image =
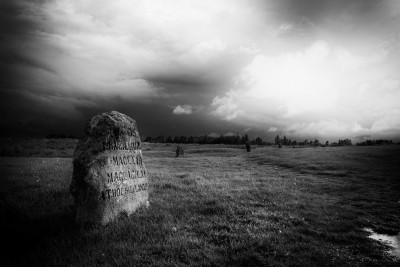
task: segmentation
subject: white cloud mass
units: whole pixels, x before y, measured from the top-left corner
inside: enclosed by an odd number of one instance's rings
[[[236,78],[235,85],[224,95],[215,97],[212,104],[214,107],[213,114],[224,119],[236,122],[240,122],[266,129],[270,132],[278,129],[283,132],[291,132],[301,136],[314,135],[331,137],[344,136],[342,137],[384,133],[393,135],[400,130],[400,101],[400,92],[399,79],[385,79],[387,72],[382,65],[386,62],[389,52],[385,48],[375,47],[367,54],[361,55],[351,52],[343,47],[333,48],[325,41],[317,41],[303,51],[284,53],[274,56],[266,56],[260,53],[248,64]],[[272,124],[282,125],[278,128],[267,126]]]
[[[180,115],[188,115],[192,114],[192,107],[189,105],[179,105],[175,107],[173,111],[173,114]]]

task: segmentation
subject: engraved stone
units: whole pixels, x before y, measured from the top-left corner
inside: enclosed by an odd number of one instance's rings
[[[70,189],[75,201],[75,211],[76,221],[80,224],[106,224],[118,216],[121,212],[129,215],[142,206],[148,206],[148,183],[147,172],[142,159],[141,143],[140,138],[135,120],[125,115],[115,111],[95,115],[85,126],[84,135],[79,141],[74,154],[73,169],[73,175]]]
[[[176,157],[183,156],[184,156],[184,151],[182,146],[178,145],[176,149]]]

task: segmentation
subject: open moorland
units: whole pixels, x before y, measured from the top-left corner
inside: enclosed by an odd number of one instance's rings
[[[186,145],[184,157],[175,158],[175,145],[155,144],[144,144],[143,153],[150,183],[150,208],[140,210],[130,217],[123,216],[104,227],[80,228],[74,224],[72,209],[73,199],[68,190],[72,174],[72,155],[76,140],[46,140],[22,141],[16,146],[2,144],[0,202],[2,238],[4,256],[1,260],[3,266],[85,266],[102,265],[213,266],[395,266],[400,264],[399,260],[387,253],[389,246],[369,238],[365,227],[383,234],[395,235],[400,234],[400,146],[348,147],[306,147],[302,148],[252,147],[250,154],[241,146],[209,145]]]

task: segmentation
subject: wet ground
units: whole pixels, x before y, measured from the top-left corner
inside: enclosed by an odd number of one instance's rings
[[[394,256],[399,259],[400,259],[400,233],[396,236],[385,235],[383,234],[379,234],[375,232],[372,229],[368,228],[363,229],[368,232],[370,234],[369,236],[370,238],[381,242],[386,244],[392,248],[386,252]]]

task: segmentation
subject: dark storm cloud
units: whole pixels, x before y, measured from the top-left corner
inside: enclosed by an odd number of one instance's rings
[[[28,5],[34,5],[42,1],[1,1],[0,6],[0,69],[1,73],[0,84],[0,118],[2,122],[2,131],[1,135],[11,136],[16,135],[43,135],[44,128],[48,126],[50,121],[56,122],[57,118],[50,118],[46,116],[45,120],[42,120],[43,110],[41,105],[26,94],[30,86],[36,86],[33,84],[25,83],[27,77],[24,69],[41,69],[52,73],[52,69],[38,61],[37,61],[25,54],[30,44],[35,38],[33,33],[40,28],[30,16],[27,16],[25,12]]]
[[[188,86],[192,87],[208,85],[209,83],[210,82],[205,80],[200,77],[192,76],[186,76],[183,74],[179,75],[173,76],[165,76],[161,75],[155,76],[148,76],[142,77],[147,81],[156,85],[159,86],[173,85]]]
[[[40,6],[46,1],[17,1],[7,0],[1,2],[0,15],[0,69],[2,73],[0,80],[0,90],[9,90],[13,91],[22,90],[33,90],[37,85],[30,80],[33,75],[33,79],[40,79],[40,77],[35,77],[34,72],[43,72],[55,73],[55,69],[50,66],[44,59],[45,41],[39,37],[44,30],[42,20],[43,15],[40,10]]]
[[[367,126],[376,131],[394,131],[398,125],[392,119],[397,115],[395,99],[398,87],[398,62],[394,58],[399,55],[398,40],[399,12],[395,1],[348,0],[330,1],[293,0],[269,1],[253,0],[244,2],[225,0],[175,0],[167,3],[163,0],[141,1],[109,1],[93,0],[79,1],[59,0],[55,1],[2,1],[0,12],[0,72],[0,104],[1,118],[8,129],[1,134],[45,135],[52,132],[79,134],[84,122],[96,113],[112,110],[124,112],[137,120],[143,135],[194,134],[241,132],[246,129],[266,129],[269,135],[284,130],[306,134],[324,128],[330,132],[351,130],[355,134],[372,133]],[[382,89],[388,92],[374,108],[367,112],[371,99],[376,99]],[[343,105],[343,111],[335,112],[326,109],[338,103]],[[352,97],[348,102],[339,99],[344,91]],[[318,100],[321,94],[329,97],[329,101],[322,103]],[[317,114],[330,120],[320,122],[313,114]],[[296,99],[300,96],[305,100],[301,103]]]
[[[174,7],[165,6],[162,1],[156,1],[151,4],[135,2],[127,3],[121,1],[99,3],[95,1],[80,2],[60,1],[3,1],[0,21],[1,29],[1,62],[0,69],[7,75],[2,75],[1,80],[2,101],[9,101],[0,107],[4,120],[9,120],[9,134],[13,129],[20,133],[44,133],[52,130],[68,130],[64,127],[56,128],[58,124],[67,125],[66,121],[82,121],[88,110],[99,111],[110,109],[120,110],[129,107],[141,116],[174,116],[172,112],[176,106],[189,104],[198,107],[210,103],[215,93],[227,90],[227,80],[240,71],[240,63],[249,53],[237,50],[244,41],[238,39],[238,43],[228,47],[225,41],[221,40],[221,34],[228,34],[240,24],[236,15],[244,11],[236,7],[225,14],[231,17],[231,23],[210,29],[209,18],[216,24],[220,19],[220,12],[225,9],[225,3],[221,2],[211,5],[192,3],[184,7],[178,2],[173,3]],[[165,109],[160,113],[155,113],[157,105]],[[23,128],[16,125],[17,120],[23,122]],[[69,131],[75,131],[76,127],[71,127]],[[195,25],[197,31],[191,31]],[[60,122],[54,121],[58,117]]]
[[[37,27],[29,18],[23,16],[26,9],[26,5],[30,2],[31,4],[39,3],[44,1],[26,1],[14,0],[16,1],[10,0],[5,0],[0,2],[0,19],[1,35],[3,39],[7,35],[23,35],[33,29]]]
[[[3,63],[3,64],[7,65],[12,68],[13,66],[24,65],[28,67],[36,68],[50,72],[55,73],[55,71],[49,66],[39,61],[32,58],[27,55],[24,55],[22,51],[19,50],[11,51],[13,49],[9,49],[9,53],[5,55],[1,58]]]
[[[14,64],[18,64],[20,61],[19,49],[14,49],[18,42],[19,38],[25,38],[25,34],[35,27],[34,25],[27,20],[18,18],[22,11],[23,10],[18,1],[2,1],[0,5],[0,66],[3,73],[9,69],[7,65]],[[2,75],[2,82],[5,83],[8,81],[10,72],[8,72],[7,75]],[[3,84],[1,89],[5,89]]]
[[[318,23],[333,19],[339,22],[345,22],[344,19],[351,17],[354,19],[359,19],[360,17],[377,16],[381,15],[376,12],[382,12],[385,5],[391,0],[334,0],[336,1],[328,0],[282,0],[278,1],[274,1],[272,5],[275,9],[278,16],[285,20],[298,21],[302,18],[307,18],[313,22]]]
[[[242,131],[241,127],[234,127],[228,122],[222,122],[216,118],[208,118],[200,114],[195,113],[189,116],[177,116],[172,113],[170,108],[162,103],[153,102],[151,103],[133,103],[126,99],[117,97],[110,101],[106,101],[99,103],[94,107],[89,107],[86,105],[77,105],[76,109],[82,114],[82,120],[73,129],[78,133],[83,131],[83,123],[90,119],[93,116],[104,111],[117,110],[130,116],[135,119],[138,125],[141,136],[168,136],[183,135],[187,136],[194,135],[205,135],[215,131],[222,133],[228,129],[232,130],[232,131],[240,129],[240,133]]]
[[[326,40],[342,40],[347,37],[351,41],[356,35],[362,43],[367,39],[373,36],[379,38],[381,34],[393,32],[394,23],[390,14],[391,10],[395,10],[397,5],[393,0],[338,0],[334,1],[328,0],[284,0],[268,2],[267,8],[271,8],[275,10],[273,13],[276,21],[280,21],[286,26],[279,32],[281,37],[323,38]]]
[[[4,91],[0,92],[2,103],[0,118],[2,122],[2,130],[1,134],[4,136],[44,136],[55,131],[54,126],[57,126],[56,131],[59,133],[74,133],[74,127],[77,116],[61,106],[59,101],[49,101],[38,96],[22,91],[15,90],[13,91]]]

